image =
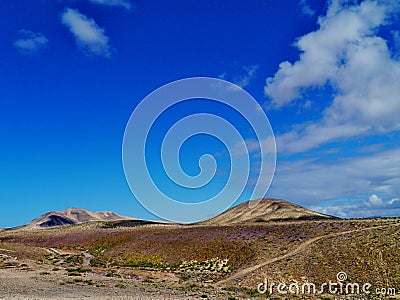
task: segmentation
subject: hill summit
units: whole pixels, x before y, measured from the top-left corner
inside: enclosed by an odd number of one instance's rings
[[[102,212],[95,212],[79,208],[71,208],[59,211],[51,212],[46,213],[39,217],[31,221],[31,222],[20,227],[22,229],[33,229],[46,228],[58,226],[69,225],[74,225],[82,223],[98,221],[106,221],[129,220],[134,220],[134,218],[119,215],[115,213],[110,211]]]
[[[221,225],[245,223],[249,223],[273,221],[309,220],[322,219],[334,219],[335,217],[319,213],[305,208],[287,201],[269,198],[261,198],[263,199],[251,200],[238,205],[228,210],[223,213],[205,221],[201,222],[201,224],[214,225]]]

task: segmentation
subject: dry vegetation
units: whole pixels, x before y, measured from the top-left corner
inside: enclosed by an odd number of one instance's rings
[[[113,223],[86,224],[55,229],[24,231],[0,231],[0,274],[3,284],[0,288],[0,294],[9,291],[11,296],[20,295],[24,289],[7,286],[5,277],[16,272],[45,285],[47,289],[54,289],[53,298],[61,297],[61,293],[76,291],[97,297],[138,296],[159,299],[170,297],[176,299],[209,298],[226,299],[267,297],[256,292],[257,284],[267,278],[276,282],[283,281],[313,282],[317,284],[334,279],[339,271],[347,272],[350,280],[370,283],[376,286],[390,286],[400,291],[400,219],[377,219],[373,220],[332,220],[254,223],[245,225],[199,225],[195,226],[163,225],[146,225],[127,227],[112,226]],[[42,297],[34,293],[34,297]]]

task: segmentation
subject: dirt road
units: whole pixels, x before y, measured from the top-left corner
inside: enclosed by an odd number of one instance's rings
[[[339,236],[353,233],[358,232],[366,231],[383,228],[390,226],[391,225],[381,225],[383,226],[378,226],[353,230],[334,233],[324,235],[313,238],[306,241],[299,246],[295,249],[283,255],[268,260],[262,263],[243,269],[237,272],[229,277],[222,280],[216,283],[215,286],[220,286],[224,285],[229,282],[243,277],[255,271],[260,268],[273,263],[286,259],[304,251],[306,248],[320,240],[323,239]]]

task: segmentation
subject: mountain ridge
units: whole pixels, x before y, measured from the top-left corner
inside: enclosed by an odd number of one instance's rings
[[[311,220],[336,219],[339,218],[312,211],[301,206],[284,200],[271,198],[260,198],[262,199],[250,200],[240,204],[229,209],[222,213],[207,220],[195,223],[192,225],[220,225],[241,224],[274,221]],[[43,229],[71,225],[75,225],[92,222],[108,222],[121,221],[114,226],[131,226],[130,221],[139,221],[142,223],[147,221],[132,217],[119,215],[111,211],[95,212],[80,208],[72,207],[64,210],[47,212],[28,223],[20,226],[15,227],[12,229]],[[156,223],[170,223],[163,221],[148,221]]]

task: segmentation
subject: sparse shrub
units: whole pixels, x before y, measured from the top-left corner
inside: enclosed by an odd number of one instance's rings
[[[227,286],[228,287],[223,287],[222,290],[234,292],[237,292],[238,290],[238,288],[237,287]]]
[[[91,259],[90,260],[90,265],[94,267],[100,267],[104,268],[108,265],[105,262],[97,258],[93,258]]]
[[[126,288],[126,286],[125,285],[121,283],[117,283],[115,286],[115,287],[122,288]]]
[[[79,267],[75,267],[77,268],[70,268],[67,270],[69,273],[73,273],[75,272],[80,273],[84,273],[91,272],[91,269]]]
[[[113,277],[115,275],[115,271],[113,270],[111,270],[104,275],[107,277]]]
[[[50,273],[45,271],[43,272],[38,273],[41,275],[49,275]]]
[[[164,268],[162,257],[158,256],[159,255],[144,254],[136,252],[130,252],[132,253],[127,253],[124,257],[124,259],[117,260],[112,263],[112,265],[118,267],[123,266],[121,267],[143,268],[155,268],[157,269]]]
[[[110,245],[107,245],[107,246],[103,244],[98,244],[93,246],[89,249],[89,253],[93,255],[94,256],[99,256],[104,254],[104,252],[105,252],[111,248]]]
[[[78,254],[76,255],[67,255],[67,256],[64,260],[66,264],[74,265],[78,265],[83,263],[83,254]]]
[[[190,278],[190,276],[186,274],[182,274],[180,278],[184,281],[188,281]]]
[[[246,293],[251,297],[253,297],[259,294],[257,290],[255,289],[246,289]]]

